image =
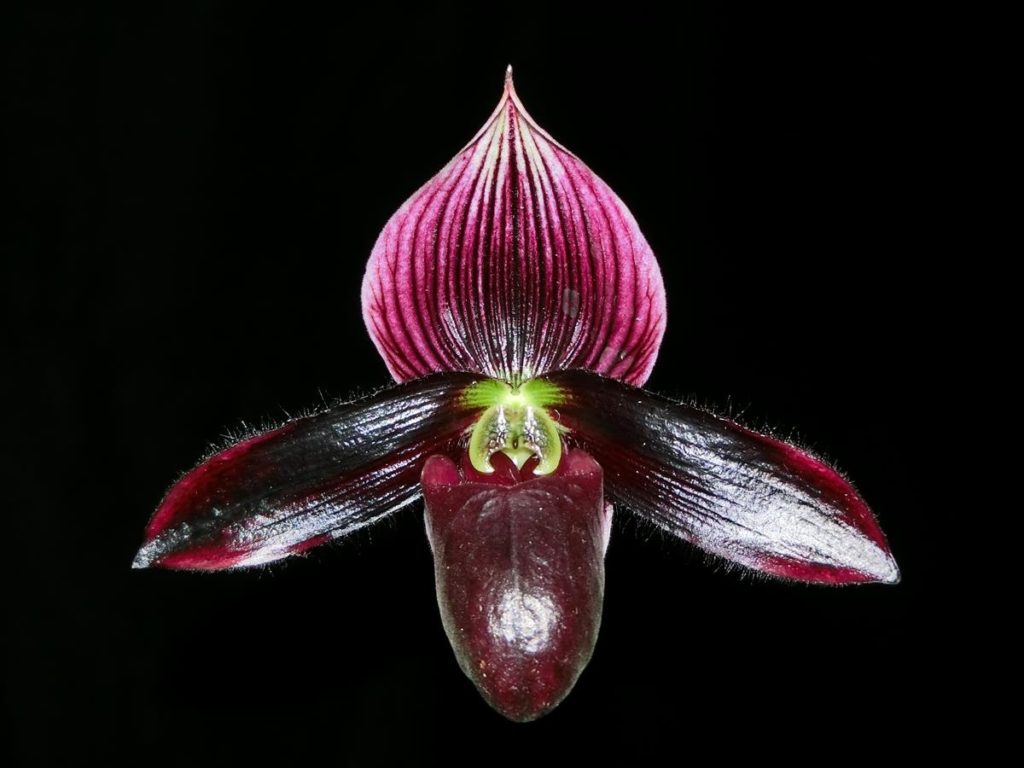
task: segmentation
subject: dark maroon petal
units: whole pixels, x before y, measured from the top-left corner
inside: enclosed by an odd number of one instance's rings
[[[339,537],[371,523],[419,498],[418,478],[426,456],[449,449],[480,411],[463,406],[461,392],[478,378],[468,374],[444,374],[397,386],[353,403],[339,405],[317,415],[292,421],[277,429],[245,440],[208,458],[171,487],[146,528],[146,539],[134,562],[135,567],[155,566],[207,570],[257,565],[277,560]]]
[[[630,212],[606,184],[534,122],[516,95],[509,71],[501,101],[483,128],[448,165],[401,206],[384,228],[370,256],[362,291],[363,313],[369,332],[395,379],[403,380],[441,370],[467,370],[515,383],[550,370],[586,368],[639,386],[647,379],[655,360],[666,322],[664,292],[658,264]]]
[[[775,576],[818,583],[898,582],[900,573],[876,518],[850,483],[826,463],[787,443],[757,433],[702,410],[674,402],[618,382],[581,371],[566,371],[546,377],[564,390],[566,400],[551,415],[571,430],[570,441],[586,448],[601,464],[610,501],[630,509],[679,537],[728,560]]]
[[[431,456],[422,472],[427,529],[434,555],[437,592],[442,621],[460,665],[492,707],[511,720],[529,721],[551,710],[567,695],[592,655],[600,624],[604,584],[604,556],[610,528],[611,509],[603,501],[601,468],[582,450],[565,455],[556,473],[512,485],[466,478],[448,457]]]

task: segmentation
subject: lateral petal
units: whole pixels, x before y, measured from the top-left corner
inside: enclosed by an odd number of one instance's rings
[[[554,416],[571,431],[569,439],[589,451],[603,467],[608,500],[628,509],[702,549],[736,563],[783,578],[822,583],[899,582],[899,570],[874,515],[850,482],[826,463],[791,444],[755,432],[712,414],[582,370],[551,374],[547,379],[562,389],[564,399]]]
[[[293,420],[281,427],[244,440],[207,458],[171,487],[148,524],[144,542],[132,565],[203,570],[219,570],[267,563],[341,537],[419,499],[419,474],[428,455],[446,451],[458,440],[480,410],[464,403],[463,391],[478,379],[470,374],[442,374],[396,386],[355,402],[339,405],[317,415]]]

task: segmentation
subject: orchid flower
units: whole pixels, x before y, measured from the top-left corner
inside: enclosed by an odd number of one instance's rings
[[[362,309],[368,331],[397,385],[243,439],[209,456],[170,487],[149,523],[134,567],[216,570],[264,565],[344,537],[423,499],[442,622],[461,668],[492,706],[511,720],[529,721],[551,710],[567,695],[592,655],[601,621],[605,567],[613,507],[628,511],[720,559],[782,579],[827,584],[899,581],[899,572],[881,529],[861,496],[839,472],[804,450],[700,409],[640,389],[653,369],[666,324],[665,294],[658,263],[629,211],[609,187],[529,116],[514,89],[509,68],[498,107],[470,142],[390,218],[371,253],[362,288]]]

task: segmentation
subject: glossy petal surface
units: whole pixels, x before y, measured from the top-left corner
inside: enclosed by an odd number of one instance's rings
[[[477,378],[467,374],[447,374],[406,383],[353,403],[339,405],[317,415],[292,421],[279,428],[247,439],[212,456],[182,477],[168,492],[147,526],[145,543],[135,558],[134,567],[154,566],[209,570],[256,565],[276,560],[348,534],[420,498],[419,476],[428,455],[449,449],[480,410],[463,406],[460,394]]]
[[[368,264],[362,294],[364,319],[373,340],[397,381],[443,370],[467,370],[514,383],[554,369],[586,368],[639,386],[649,377],[665,327],[664,287],[656,260],[630,212],[610,188],[579,160],[536,124],[515,94],[510,74],[498,107],[478,134],[444,169],[404,203],[381,232]]]
[[[564,390],[567,400],[558,408],[557,419],[572,430],[570,439],[594,455],[604,469],[606,493],[611,501],[627,508],[689,542],[730,561],[783,578],[822,583],[898,582],[899,572],[885,538],[870,509],[849,482],[827,464],[792,445],[752,431],[708,413],[587,372],[569,370],[546,377]]]
[[[461,667],[491,705],[508,718],[518,721],[533,720],[553,708],[568,694],[592,653],[600,625],[604,583],[604,556],[610,525],[610,510],[603,502],[601,468],[582,450],[568,454],[556,474],[510,484],[464,476],[448,457],[431,457],[423,472],[427,529],[434,555],[437,592],[443,623]]]

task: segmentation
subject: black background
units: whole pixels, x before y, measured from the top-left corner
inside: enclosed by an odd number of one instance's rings
[[[354,764],[601,754],[609,745],[685,761],[697,749],[728,755],[749,747],[766,757],[843,753],[923,730],[947,740],[964,701],[949,695],[967,671],[958,651],[964,636],[943,551],[953,509],[924,503],[913,415],[923,393],[918,374],[929,348],[915,274],[924,257],[911,229],[920,89],[907,32],[882,12],[774,11],[749,15],[682,6],[672,18],[630,3],[612,13],[591,5],[548,13],[509,4],[482,18],[472,8],[446,4],[410,11],[388,6],[300,10],[278,5],[181,3],[164,10],[15,11],[7,28],[8,166],[17,196],[4,232],[2,286],[13,368],[27,387],[11,428],[13,564],[7,587],[6,741],[19,765],[126,755],[150,764],[192,765],[270,760]],[[385,383],[387,374],[362,327],[358,292],[366,258],[386,218],[475,132],[495,105],[510,61],[520,96],[537,120],[599,173],[629,205],[659,258],[666,280],[670,324],[649,389],[698,400],[791,435],[839,463],[874,506],[904,573],[899,587],[813,588],[739,577],[620,513],[608,555],[604,624],[594,659],[566,703],[536,724],[512,726],[490,711],[458,669],[437,618],[430,556],[417,509],[335,546],[263,571],[207,575],[129,570],[145,521],[169,483],[227,430]]]

